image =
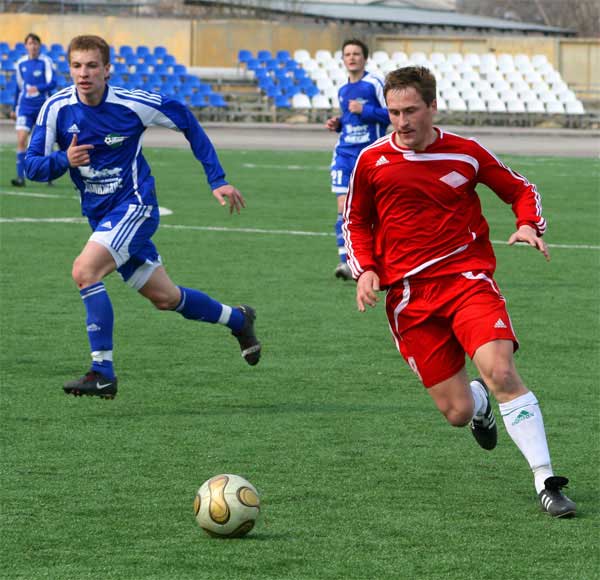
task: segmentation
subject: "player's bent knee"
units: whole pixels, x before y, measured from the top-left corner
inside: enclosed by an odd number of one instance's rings
[[[460,410],[456,409],[452,409],[444,413],[444,414],[449,424],[455,427],[463,427],[467,425],[472,419],[473,413],[472,409],[468,410],[464,409]]]
[[[178,306],[178,300],[166,294],[162,293],[158,293],[146,296],[155,307],[157,309],[162,311],[173,310]]]

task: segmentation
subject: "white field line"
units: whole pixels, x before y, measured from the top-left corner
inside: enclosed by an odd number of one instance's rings
[[[241,233],[258,234],[315,237],[333,237],[336,235],[332,232],[322,232],[295,230],[252,228],[237,228],[221,226],[202,226],[167,224],[162,223],[159,227],[169,229],[231,233]],[[86,219],[82,217],[43,218],[17,217],[15,218],[0,218],[0,223],[87,223]],[[600,246],[596,245],[580,244],[567,244],[549,243],[547,247],[560,249],[589,250],[600,251]],[[490,240],[494,245],[508,245],[508,242],[504,240]],[[528,246],[528,244],[522,243],[517,243],[516,246]]]

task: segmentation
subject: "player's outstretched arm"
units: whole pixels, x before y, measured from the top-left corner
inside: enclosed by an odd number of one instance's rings
[[[358,310],[363,313],[366,309],[366,305],[374,308],[379,299],[376,293],[380,291],[379,276],[374,271],[368,270],[361,275],[357,282],[356,299]]]
[[[228,184],[215,188],[213,191],[213,195],[222,206],[229,204],[230,214],[235,211],[239,214],[241,209],[246,207],[244,198],[240,192],[236,188],[229,184]]]
[[[543,254],[547,261],[550,261],[549,251],[547,245],[543,239],[537,235],[536,230],[530,226],[526,225],[521,225],[518,230],[511,235],[508,241],[508,245],[513,245],[518,242],[529,244],[531,246],[536,248]]]

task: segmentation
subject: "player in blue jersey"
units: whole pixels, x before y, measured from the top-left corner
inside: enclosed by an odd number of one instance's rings
[[[362,149],[384,135],[389,124],[389,118],[383,94],[383,79],[365,70],[368,54],[368,48],[361,40],[351,39],[344,42],[342,48],[342,58],[348,73],[348,82],[340,87],[338,94],[341,115],[330,118],[326,123],[327,129],[341,133],[334,150],[331,166],[331,191],[337,195],[337,220],[335,225],[336,241],[340,260],[335,270],[335,276],[350,281],[352,276],[347,260],[342,231],[342,218],[350,177],[357,158]]]
[[[110,74],[109,47],[102,38],[95,36],[78,36],[71,41],[68,51],[70,73],[74,83],[51,97],[42,108],[26,156],[26,173],[29,178],[43,181],[56,178],[68,171],[81,197],[82,211],[94,231],[73,264],[72,275],[79,289],[87,314],[87,329],[92,359],[91,368],[84,376],[63,385],[67,394],[114,398],[117,392],[117,380],[113,366],[113,309],[103,281],[104,277],[117,270],[125,282],[161,310],[173,310],[188,319],[226,325],[238,340],[244,360],[252,366],[259,362],[261,346],[254,332],[255,311],[249,306],[230,307],[197,290],[174,285],[162,264],[160,256],[151,239],[160,224],[154,179],[141,150],[143,133],[148,126],[158,125],[182,132],[189,142],[194,155],[202,164],[213,195],[222,206],[228,205],[231,213],[245,207],[244,198],[238,190],[227,182],[213,145],[189,109],[184,105],[163,95],[137,90],[131,91],[106,84]],[[58,143],[58,151],[52,151],[53,143]]]
[[[37,34],[29,33],[26,37],[24,43],[28,54],[18,59],[15,65],[17,85],[15,93],[14,110],[11,116],[16,119],[17,144],[16,159],[17,178],[11,180],[12,186],[21,187],[25,186],[24,169],[24,163],[28,138],[41,107],[56,85],[53,62],[48,56],[40,54],[41,40]]]

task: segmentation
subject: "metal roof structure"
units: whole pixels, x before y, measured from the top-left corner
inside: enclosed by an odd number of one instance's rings
[[[269,13],[280,16],[285,15],[346,23],[378,25],[386,28],[395,27],[421,27],[427,29],[442,29],[446,32],[470,32],[479,34],[489,32],[504,34],[509,33],[559,36],[575,36],[575,31],[569,29],[461,13],[451,10],[433,10],[385,4],[381,2],[360,3],[332,3],[276,0],[272,1],[258,0],[185,0],[185,4],[194,5],[209,5],[243,9],[247,12],[254,10],[262,16]]]

